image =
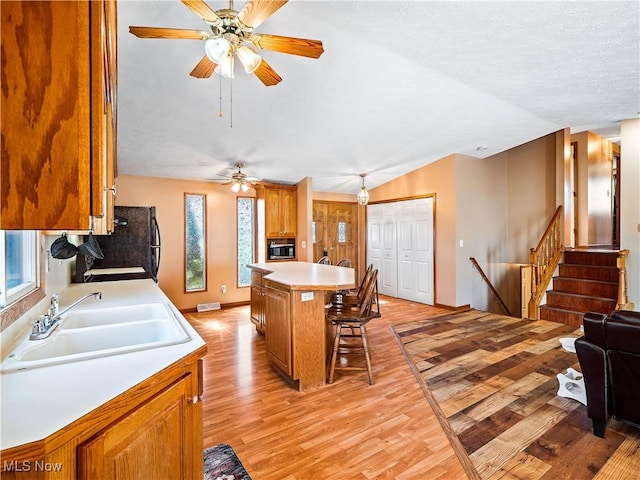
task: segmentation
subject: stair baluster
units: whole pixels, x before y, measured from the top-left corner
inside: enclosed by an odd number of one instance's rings
[[[532,271],[532,275],[531,298],[529,302],[529,318],[535,319],[539,319],[539,305],[556,268],[562,256],[564,248],[562,238],[562,214],[563,208],[561,204],[556,210],[549,224],[536,248],[531,250],[529,257],[529,261]]]

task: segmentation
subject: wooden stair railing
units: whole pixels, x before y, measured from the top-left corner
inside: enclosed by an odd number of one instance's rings
[[[535,319],[539,319],[539,304],[561,259],[564,249],[562,233],[563,208],[561,204],[556,210],[547,228],[535,249],[532,248],[529,254],[529,262],[531,270],[531,297],[529,301],[528,310],[529,318]]]
[[[498,304],[501,308],[504,313],[509,316],[512,316],[511,312],[502,299],[499,294],[490,281],[474,257],[470,257],[470,260],[476,268],[484,281],[488,286],[490,290],[496,299]]]
[[[618,294],[616,309],[627,310],[633,310],[634,306],[634,303],[629,303],[627,289],[628,282],[626,264],[627,266],[627,260],[629,253],[629,249],[619,250],[617,261],[617,267],[619,271]]]

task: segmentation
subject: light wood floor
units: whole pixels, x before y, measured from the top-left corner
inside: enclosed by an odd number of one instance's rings
[[[334,384],[302,394],[290,386],[269,366],[264,353],[264,338],[256,333],[249,319],[249,307],[241,307],[185,315],[208,344],[209,352],[205,358],[204,427],[204,447],[225,443],[231,445],[254,480],[285,479],[321,480],[328,479],[426,479],[459,480],[467,477],[393,336],[389,327],[448,311],[383,296],[382,317],[371,322],[368,327],[375,384],[368,386],[366,372],[348,371],[336,372]]]

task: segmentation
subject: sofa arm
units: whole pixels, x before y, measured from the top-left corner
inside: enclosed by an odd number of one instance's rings
[[[589,342],[606,349],[606,327],[607,315],[599,313],[588,312],[583,315],[584,338]]]
[[[579,337],[575,343],[576,353],[579,361],[585,385],[587,401],[587,411],[588,417],[592,420],[594,429],[594,434],[600,437],[604,437],[604,433],[609,416],[610,400],[609,382],[606,355],[604,349],[587,341],[584,337]]]

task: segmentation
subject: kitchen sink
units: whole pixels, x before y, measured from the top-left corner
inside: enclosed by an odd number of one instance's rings
[[[72,311],[63,316],[61,324],[63,328],[70,329],[134,322],[153,319],[162,319],[173,315],[167,304],[157,303],[149,303],[136,305],[107,308],[97,308],[89,310],[80,310]]]
[[[0,371],[4,373],[96,358],[173,345],[189,341],[190,337],[167,304],[151,303],[138,305],[76,311],[63,316],[60,325],[52,335],[46,339],[32,341],[26,338],[1,362]]]

